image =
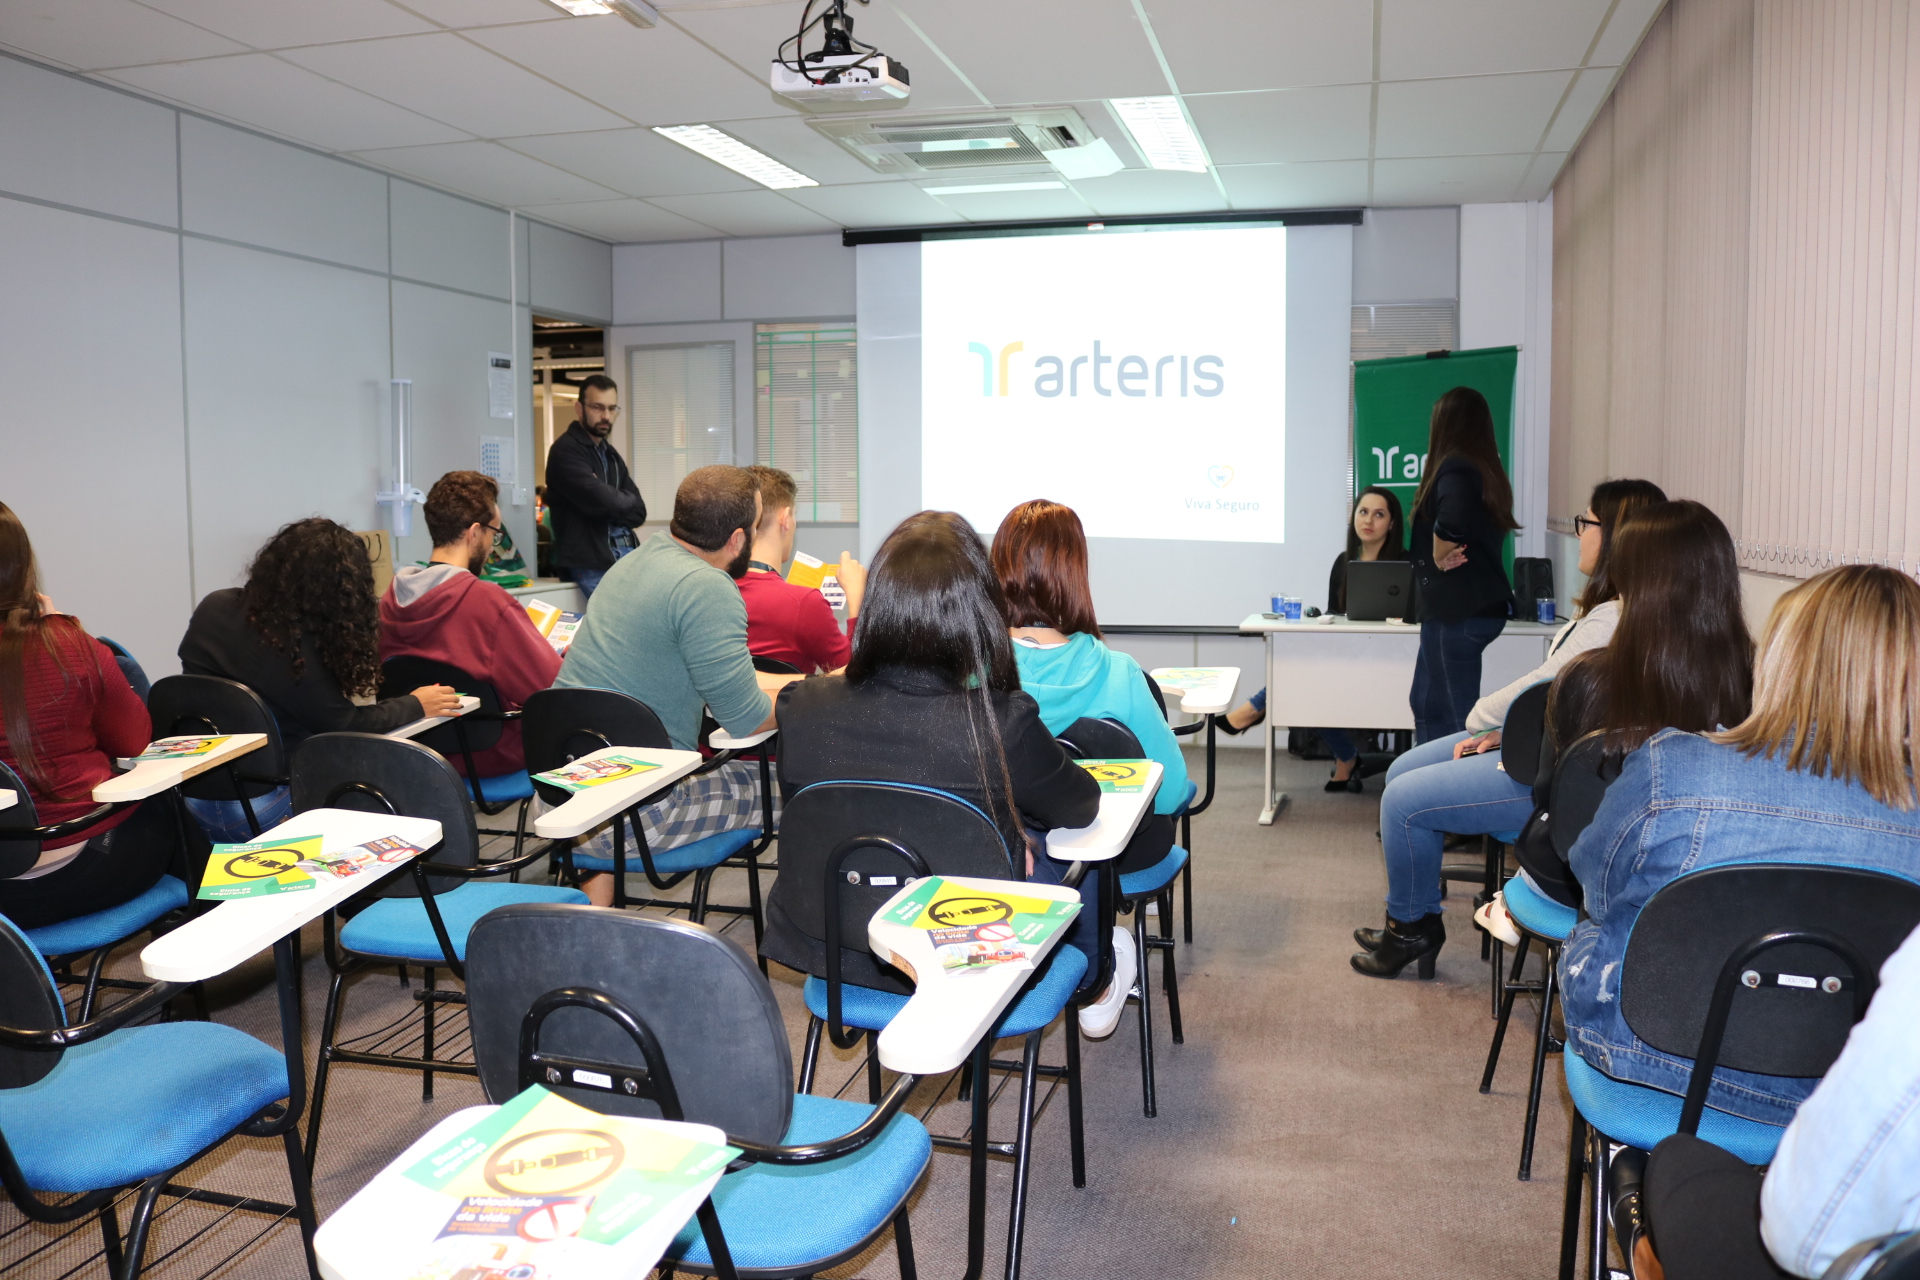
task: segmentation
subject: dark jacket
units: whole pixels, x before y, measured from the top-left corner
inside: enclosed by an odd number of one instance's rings
[[[229,588],[209,593],[196,609],[178,649],[184,673],[231,679],[249,687],[264,700],[278,722],[285,747],[290,749],[313,734],[337,730],[383,734],[422,717],[420,702],[410,694],[359,707],[348,698],[322,664],[312,637],[303,637],[304,675],[296,682],[289,658],[268,644],[247,620],[243,590]]]
[[[1346,590],[1348,557],[1347,552],[1343,551],[1336,555],[1330,572],[1327,613],[1345,616],[1347,609]],[[1405,551],[1383,551],[1380,561],[1407,561],[1410,555]]]
[[[551,445],[545,473],[545,498],[551,514],[553,537],[551,560],[555,566],[603,571],[615,562],[608,535],[612,528],[634,528],[646,523],[647,509],[623,459],[610,443],[601,448],[578,420]]]
[[[927,674],[893,668],[855,686],[841,676],[811,678],[786,685],[776,705],[781,737],[778,776],[786,800],[810,783],[832,780],[884,781],[938,788],[969,801],[995,817],[1016,854],[1025,847],[1021,826],[1041,831],[1088,826],[1098,814],[1101,791],[1092,776],[1075,764],[1043,725],[1036,702],[1023,692],[993,694],[1019,824],[1010,821],[995,762],[988,761],[984,770],[971,745],[964,699]],[[821,944],[803,934],[784,911],[778,880],[768,900],[764,954],[802,972],[813,968]],[[991,801],[981,781],[983,772],[993,785]]]
[[[1512,590],[1502,561],[1506,531],[1497,524],[1483,501],[1483,485],[1478,468],[1467,458],[1456,456],[1444,460],[1423,505],[1413,514],[1410,551],[1424,617],[1450,624],[1474,617],[1508,617],[1512,611]],[[1446,541],[1466,544],[1466,563],[1448,572],[1440,572],[1433,563],[1432,544],[1436,534]]]

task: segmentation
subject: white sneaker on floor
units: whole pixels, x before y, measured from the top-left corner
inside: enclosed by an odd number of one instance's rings
[[[1492,936],[1507,945],[1517,947],[1521,940],[1520,934],[1504,903],[1504,893],[1497,890],[1495,896],[1474,913],[1474,921]]]
[[[1128,930],[1115,926],[1114,931],[1114,972],[1111,985],[1099,1000],[1081,1009],[1079,1015],[1081,1033],[1089,1038],[1098,1039],[1111,1035],[1117,1026],[1135,980],[1137,969],[1134,939]]]

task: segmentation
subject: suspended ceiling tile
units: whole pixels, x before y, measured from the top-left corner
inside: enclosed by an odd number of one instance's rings
[[[1538,200],[1546,198],[1566,161],[1567,152],[1542,152],[1534,157],[1533,161],[1516,194],[1515,199]]]
[[[1170,91],[1144,32],[1128,0],[976,0],[963,4],[947,0],[896,1],[896,8],[911,18],[984,95],[997,104],[1074,101],[1099,98],[1164,95]]]
[[[1374,165],[1373,197],[1371,203],[1383,206],[1456,205],[1466,203],[1496,203],[1518,199],[1518,187],[1532,159],[1531,154],[1508,154],[1378,160]]]
[[[367,162],[502,206],[519,207],[579,200],[594,200],[618,197],[618,193],[490,142],[475,141],[459,143],[357,152],[356,156]]]
[[[941,196],[938,201],[957,214],[971,221],[1011,221],[1047,219],[1099,218],[1085,201],[1069,188],[1065,189]]]
[[[1615,66],[1583,71],[1562,105],[1542,144],[1545,149],[1559,151],[1571,150],[1583,134],[1606,97],[1619,70]]]
[[[796,189],[787,193],[788,197],[842,227],[855,228],[936,224],[963,221],[960,215],[910,182],[898,181],[880,181],[865,184]]]
[[[1430,0],[1382,0],[1380,63],[1382,80],[1400,80],[1570,68],[1580,66],[1613,0],[1454,0],[1443,4]]]
[[[113,80],[193,108],[327,150],[340,151],[461,141],[469,135],[265,54],[248,55],[123,69],[110,74]]]
[[[1368,200],[1368,164],[1364,159],[1313,162],[1222,166],[1218,171],[1236,210],[1321,208],[1365,205]]]
[[[1267,0],[1262,4],[1241,0],[1147,0],[1146,9],[1182,94],[1239,91],[1370,81],[1372,74],[1372,13],[1370,4],[1324,0]]]
[[[542,0],[401,0],[405,7],[449,28],[460,29],[520,22],[573,20]]]
[[[85,70],[202,57],[245,51],[245,46],[128,0],[8,0],[0,5],[0,44],[70,68]]]
[[[719,121],[717,127],[823,184],[852,184],[876,182],[884,177],[837,144],[811,128],[804,118],[786,115],[779,117]]]
[[[263,3],[259,0],[143,0],[150,6],[260,50],[293,46],[435,31],[434,25],[384,0],[307,0],[303,3]]]
[[[718,234],[714,229],[667,212],[640,200],[580,202],[529,207],[522,211],[538,218],[616,243],[683,240],[716,239]]]
[[[1185,103],[1215,165],[1364,158],[1367,154],[1371,91],[1367,84],[1251,93],[1189,96]]]
[[[768,91],[680,30],[664,23],[651,29],[636,28],[614,14],[558,22],[488,28],[471,32],[469,38],[554,82],[562,84],[639,124],[697,123],[757,112]],[[557,129],[512,128],[495,137],[561,131]]]
[[[770,76],[770,64],[782,42],[796,33],[799,6],[783,3],[704,9],[675,9],[667,14],[670,21],[708,44],[766,86]],[[908,112],[974,107],[985,105],[893,11],[880,3],[869,7],[853,6],[854,36],[907,66],[911,88],[910,97],[897,111]],[[806,52],[819,48],[818,29],[808,36]]]
[[[443,33],[303,48],[280,55],[321,74],[481,137],[514,136],[616,127],[628,122],[559,86],[512,65],[457,35]]]
[[[1210,174],[1134,169],[1127,169],[1100,178],[1079,180],[1072,184],[1075,191],[1099,214],[1115,216],[1145,214],[1223,211],[1229,207]]]
[[[631,127],[621,130],[572,133],[510,139],[502,144],[628,195],[643,197],[757,190],[759,185],[645,128]]]
[[[1550,72],[1519,75],[1386,83],[1380,85],[1375,155],[1381,157],[1452,156],[1522,152],[1534,149],[1574,72]]]
[[[1662,8],[1666,0],[1619,0],[1618,5],[1596,45],[1587,66],[1618,66],[1629,60],[1647,30]]]
[[[836,224],[770,190],[660,198],[650,202],[669,211],[714,227],[726,235],[755,236],[817,233],[834,229]]]

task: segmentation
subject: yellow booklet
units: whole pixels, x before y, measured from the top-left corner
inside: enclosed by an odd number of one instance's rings
[[[214,736],[179,736],[160,739],[153,742],[133,759],[137,761],[196,757],[207,754],[230,739],[231,735]]]
[[[550,603],[536,599],[525,601],[525,608],[530,620],[543,637],[549,636],[563,615],[563,611]]]
[[[314,889],[316,880],[298,864],[319,856],[323,838],[317,836],[244,844],[216,844],[207,863],[196,898],[219,901]]]
[[[819,589],[825,581],[837,568],[837,563],[831,566],[807,553],[795,551],[786,580],[792,584],[815,589]]]
[[[1097,780],[1103,793],[1137,793],[1143,790],[1147,782],[1152,762],[1144,759],[1081,759],[1078,763]]]

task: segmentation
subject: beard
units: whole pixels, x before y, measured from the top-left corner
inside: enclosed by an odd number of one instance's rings
[[[741,550],[738,554],[726,567],[726,571],[733,580],[737,581],[744,577],[750,566],[752,558],[752,544],[749,530],[749,536],[744,542]]]

